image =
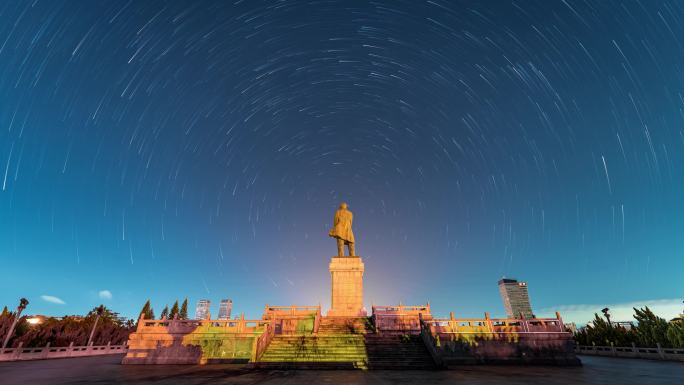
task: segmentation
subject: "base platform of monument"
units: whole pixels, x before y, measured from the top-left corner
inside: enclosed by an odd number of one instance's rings
[[[326,316],[333,317],[362,317],[368,315],[363,304],[363,282],[364,264],[361,257],[357,256],[333,256],[329,265],[331,277],[331,307]]]
[[[419,335],[386,335],[376,333],[370,317],[322,317],[318,329],[313,334],[275,335],[262,356],[255,362],[250,362],[248,367],[256,369],[407,369],[419,370],[434,369],[435,363]]]

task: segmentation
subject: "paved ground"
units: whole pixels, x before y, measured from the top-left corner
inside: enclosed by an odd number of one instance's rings
[[[582,357],[585,366],[578,368],[500,366],[473,366],[447,371],[290,371],[247,372],[235,365],[185,366],[124,366],[119,364],[121,355],[95,357],[0,363],[0,385],[7,385],[115,385],[124,384],[199,385],[248,384],[252,385],[299,384],[311,385],[324,384],[464,384],[473,385],[496,384],[542,384],[546,385],[575,384],[607,385],[617,384],[624,385],[635,384],[684,385],[684,363],[598,357]]]

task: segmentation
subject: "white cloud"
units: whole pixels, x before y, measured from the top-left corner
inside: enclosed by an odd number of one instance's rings
[[[99,291],[98,295],[100,299],[108,300],[112,299],[112,293],[108,290],[103,290]]]
[[[610,308],[611,320],[616,321],[635,321],[633,317],[634,313],[633,308],[642,308],[647,306],[658,316],[668,320],[672,319],[682,313],[684,306],[681,299],[658,299],[656,300],[648,300],[610,304],[587,304],[561,305],[549,308],[540,309],[537,315],[540,317],[555,317],[554,311],[558,311],[565,322],[574,322],[579,325],[583,325],[594,318],[594,312],[602,316],[601,310],[606,307]]]
[[[55,296],[45,295],[41,295],[40,298],[47,302],[55,304],[63,305],[66,304],[63,300]]]

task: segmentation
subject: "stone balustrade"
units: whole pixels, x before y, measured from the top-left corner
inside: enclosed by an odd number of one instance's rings
[[[127,345],[121,345],[83,346],[74,346],[73,343],[65,347],[52,347],[49,343],[43,347],[23,347],[21,342],[17,348],[10,348],[0,349],[0,361],[9,361],[32,360],[78,357],[92,356],[114,354],[122,354],[127,352]]]
[[[268,319],[297,316],[310,316],[317,313],[320,314],[321,310],[321,305],[313,306],[299,306],[295,305],[287,306],[273,306],[265,305],[264,312],[262,318],[264,319]]]
[[[668,348],[662,348],[659,343],[656,347],[638,347],[634,344],[628,347],[622,347],[614,346],[611,342],[611,346],[601,346],[591,345],[593,346],[577,345],[575,349],[576,354],[603,356],[630,358],[636,358],[671,361],[679,361],[684,362],[684,349]]]
[[[423,320],[426,326],[435,334],[480,334],[484,333],[499,334],[514,334],[518,335],[522,334],[545,333],[565,333],[567,332],[558,313],[556,318],[511,319],[509,318],[490,318],[488,313],[485,313],[485,318],[468,318],[458,319],[454,318],[452,313],[451,318],[443,319],[435,319]]]
[[[156,331],[161,332],[176,332],[181,333],[185,331],[201,330],[226,333],[253,333],[262,329],[271,322],[268,320],[246,320],[243,318],[232,320],[187,320],[173,319],[151,320],[141,320],[138,324],[136,332],[142,331],[149,333]]]
[[[414,306],[401,305],[395,306],[382,306],[372,305],[372,311],[373,323],[375,326],[376,332],[408,334],[416,334],[420,333],[420,319],[427,320],[432,319],[430,304]]]

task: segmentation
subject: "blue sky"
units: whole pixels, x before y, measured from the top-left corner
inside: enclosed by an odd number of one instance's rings
[[[623,2],[546,1],[514,2],[381,1],[377,2],[212,2],[5,2],[0,7],[0,252],[3,276],[0,303],[13,306],[22,295],[31,301],[28,312],[58,315],[85,312],[101,303],[133,318],[149,297],[157,311],[177,299],[210,299],[233,298],[235,311],[259,318],[264,305],[329,304],[328,260],[336,248],[327,234],[335,208],[344,199],[354,213],[357,251],[366,262],[365,298],[367,305],[431,302],[436,315],[504,315],[496,284],[503,275],[528,281],[534,308],[542,314],[561,308],[579,322],[608,304],[620,309],[649,304],[660,305],[664,316],[674,315],[684,293],[680,275],[684,268],[684,110],[682,58],[683,8],[679,1]]]

